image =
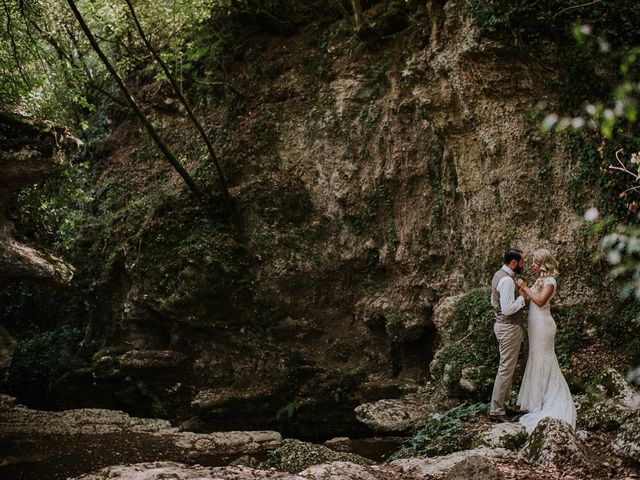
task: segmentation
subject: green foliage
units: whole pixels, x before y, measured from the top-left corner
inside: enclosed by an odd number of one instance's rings
[[[538,0],[471,0],[469,7],[470,14],[479,27],[482,34],[498,34],[505,38],[512,38],[520,46],[537,46],[541,40],[548,38],[572,40],[578,32],[573,28],[575,24],[587,24],[602,32],[617,48],[637,44],[638,36],[637,25],[640,20],[640,6],[633,0],[607,0],[590,4],[577,0],[553,0],[542,2]]]
[[[299,406],[295,399],[282,407],[277,411],[276,416],[276,421],[281,422],[286,422],[291,420],[294,416],[299,407]]]
[[[35,403],[41,405],[47,397],[48,390],[59,377],[70,370],[83,364],[83,362],[78,356],[81,341],[83,337],[82,332],[78,327],[66,325],[47,331],[36,330],[21,333],[15,349],[9,373],[8,384],[12,393],[21,397],[33,399]]]
[[[479,387],[474,394],[478,399],[485,398],[490,393],[490,389],[498,362],[499,353],[493,330],[495,315],[490,303],[490,292],[485,289],[475,289],[467,293],[457,304],[452,317],[451,323],[444,334],[448,339],[438,354],[437,360],[431,373],[433,377],[440,381],[452,393],[460,393],[459,381],[465,368],[470,369],[472,378],[469,378]]]
[[[587,331],[592,314],[588,314],[588,309],[582,306],[564,308],[553,312],[553,316],[557,326],[556,337],[556,355],[561,366],[565,368],[570,367],[572,354],[578,351],[590,343]]]
[[[79,163],[65,170],[63,177],[50,180],[22,190],[17,198],[18,213],[21,217],[28,218],[31,229],[28,233],[41,244],[49,244],[55,253],[67,253],[71,248],[73,243],[79,236],[89,217],[87,207],[93,199],[89,194],[87,182],[88,168],[88,163]]]
[[[514,435],[506,436],[503,441],[504,448],[515,451],[520,450],[525,444],[528,438],[528,433],[525,431],[520,431]]]
[[[610,310],[600,315],[594,315],[589,318],[591,324],[595,326],[598,337],[611,352],[620,352],[627,360],[629,366],[635,366],[640,364],[640,305],[634,300],[627,300],[617,304]]]
[[[465,422],[488,410],[488,405],[483,403],[468,404],[464,403],[453,408],[441,414],[437,413],[431,415],[425,427],[418,432],[389,457],[388,461],[411,457],[428,457],[448,454],[457,451],[465,450],[470,448],[476,432],[464,425]]]

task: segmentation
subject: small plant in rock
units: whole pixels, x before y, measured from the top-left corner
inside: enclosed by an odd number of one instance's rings
[[[444,455],[457,451],[465,450],[471,447],[475,434],[473,430],[464,426],[464,422],[472,419],[479,414],[487,411],[488,405],[484,403],[467,404],[463,403],[443,413],[435,413],[431,415],[425,427],[417,432],[414,436],[402,445],[399,450],[389,457],[388,461],[410,457],[426,457]]]

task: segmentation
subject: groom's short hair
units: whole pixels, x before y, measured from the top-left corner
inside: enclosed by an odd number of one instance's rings
[[[512,261],[515,260],[519,262],[522,259],[523,251],[517,248],[510,248],[505,252],[504,259],[504,264],[507,265]]]

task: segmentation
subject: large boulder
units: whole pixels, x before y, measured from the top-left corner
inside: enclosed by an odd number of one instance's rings
[[[623,424],[614,440],[612,444],[612,449],[617,456],[640,463],[640,411],[637,411],[627,422]]]
[[[409,458],[396,460],[387,464],[391,467],[396,470],[398,476],[388,478],[429,478],[445,474],[457,465],[471,457],[476,458],[480,457],[499,462],[503,461],[512,462],[516,459],[514,453],[506,449],[498,448],[485,448],[487,447],[457,452],[444,456],[425,458]]]
[[[159,459],[188,463],[220,462],[227,463],[242,455],[259,453],[264,454],[281,443],[281,435],[274,431],[234,431],[203,434],[180,432],[165,420],[136,418],[119,411],[100,409],[82,409],[53,412],[33,410],[17,404],[14,398],[0,394],[0,451],[11,451],[11,460],[0,463],[0,478],[17,478],[25,475],[30,478],[38,471],[47,471],[51,477],[62,478],[87,472],[106,464],[147,462]]]
[[[635,403],[638,392],[636,388],[626,380],[622,374],[612,368],[607,368],[593,379],[587,386],[585,393],[574,398],[579,405],[577,423],[580,428],[588,429],[615,430],[626,421],[635,407]]]
[[[154,480],[161,479],[184,480],[201,480],[205,479],[232,480],[272,479],[285,480],[306,480],[301,476],[268,470],[259,470],[243,466],[213,467],[205,467],[198,465],[192,466],[171,462],[164,462],[143,463],[132,465],[121,465],[106,467],[95,472],[79,476],[74,480],[103,480],[107,478],[117,478],[121,480]]]
[[[504,422],[493,425],[490,429],[483,432],[475,439],[474,444],[478,446],[495,447],[511,449],[519,449],[526,441],[528,436],[525,427],[518,423]]]
[[[78,149],[80,142],[63,128],[54,126],[47,122],[38,122],[0,110],[0,175],[2,179],[0,186],[0,284],[15,278],[49,279],[68,283],[73,274],[73,268],[61,259],[47,253],[21,243],[14,239],[12,234],[13,226],[7,217],[7,210],[10,199],[18,191],[26,186],[46,179],[60,172],[66,165],[70,155]]]
[[[409,394],[397,399],[384,399],[359,405],[355,410],[356,418],[375,432],[394,433],[404,433],[422,426],[427,423],[430,414],[435,411],[435,406],[431,398],[418,392]]]
[[[264,466],[274,468],[278,470],[294,473],[298,473],[313,465],[336,461],[342,461],[349,462],[361,465],[372,465],[373,461],[351,453],[336,452],[324,446],[295,440],[285,440],[283,444],[272,452]]]
[[[480,456],[469,456],[451,468],[445,476],[445,480],[502,480],[506,477],[498,468],[494,462],[486,457]]]
[[[564,421],[550,417],[546,417],[539,422],[520,452],[520,457],[529,463],[541,466],[555,465],[560,466],[567,464],[576,465],[583,465],[588,463],[585,449],[577,437],[572,427]]]

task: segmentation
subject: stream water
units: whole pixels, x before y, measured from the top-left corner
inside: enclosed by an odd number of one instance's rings
[[[18,480],[67,479],[111,465],[168,460],[189,464],[197,464],[205,466],[225,466],[237,459],[242,453],[223,453],[219,455],[188,455],[173,445],[169,439],[145,433],[122,432],[117,434],[75,435],[40,435],[27,438],[23,435],[7,434],[0,431],[0,479],[5,480]],[[375,437],[340,441],[340,450],[348,450],[378,462],[382,461],[402,443],[403,437]],[[267,459],[269,450],[252,451],[249,455],[261,462]]]

